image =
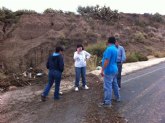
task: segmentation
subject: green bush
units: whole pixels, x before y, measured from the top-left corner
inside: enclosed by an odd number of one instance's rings
[[[57,11],[51,8],[48,8],[43,12],[44,14],[49,13],[55,13]]]
[[[14,19],[15,17],[12,11],[4,7],[3,6],[1,10],[0,8],[0,21],[5,22],[10,20],[8,19]]]
[[[20,16],[24,14],[36,14],[38,13],[32,10],[16,10],[18,11],[14,12],[15,16]]]
[[[99,57],[102,57],[103,53],[106,48],[106,43],[104,42],[100,42],[102,43],[98,43],[93,45],[89,45],[86,49],[87,51],[93,55],[95,55]]]
[[[137,52],[130,52],[132,53],[127,53],[127,58],[126,62],[132,62],[143,61],[147,61],[148,60],[147,56],[144,55],[144,54]]]
[[[158,13],[156,13],[152,16],[152,20],[156,22],[163,23],[164,21],[163,17]]]
[[[138,60],[138,59],[135,53],[128,53],[127,56],[126,62],[137,62]]]
[[[65,13],[61,10],[55,10],[51,8],[47,8],[43,13],[45,14],[52,13]]]
[[[144,43],[145,38],[145,34],[141,32],[136,32],[138,33],[135,33],[133,38],[135,42]]]
[[[13,12],[10,10],[4,7],[3,6],[1,10],[0,8],[0,21],[7,23],[16,23],[19,19],[20,16],[24,14],[36,14],[37,12],[30,10],[19,10],[15,12]]]
[[[94,6],[89,6],[85,7],[79,6],[77,12],[81,15],[91,17],[95,19],[98,19],[103,20],[108,22],[111,21],[118,20],[119,18],[119,14],[117,10],[112,11],[110,8],[111,7],[107,7],[105,6],[101,7],[98,5]]]
[[[147,56],[141,53],[138,53],[137,51],[136,55],[138,59],[138,61],[147,61],[148,60]]]
[[[104,42],[100,42],[102,43],[98,43],[93,45],[89,45],[86,49],[86,51],[87,51],[93,55],[96,55],[97,57],[97,64],[98,66],[101,62],[102,56],[103,58],[103,53],[106,48],[106,43]]]

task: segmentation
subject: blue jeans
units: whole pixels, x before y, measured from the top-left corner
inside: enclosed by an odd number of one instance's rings
[[[49,70],[48,79],[48,84],[46,86],[42,95],[44,96],[48,96],[50,90],[54,82],[55,82],[55,88],[54,95],[54,99],[59,99],[59,91],[60,87],[61,77],[62,73],[56,70]]]
[[[104,103],[107,104],[111,104],[112,94],[112,89],[113,89],[115,97],[117,98],[115,99],[120,99],[120,97],[117,81],[117,74],[111,74],[109,75],[104,75]]]
[[[82,80],[82,86],[84,87],[86,84],[86,67],[75,67],[75,75],[76,73],[75,80],[75,87],[79,87],[80,76],[81,74]]]

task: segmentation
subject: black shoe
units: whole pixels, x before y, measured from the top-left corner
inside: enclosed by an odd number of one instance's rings
[[[46,96],[41,95],[41,101],[44,102],[46,101]]]
[[[121,99],[120,98],[116,99],[117,98],[113,99],[112,100],[116,102],[121,102]]]

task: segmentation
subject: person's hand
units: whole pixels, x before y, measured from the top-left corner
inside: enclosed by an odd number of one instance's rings
[[[85,57],[85,61],[88,61],[88,59],[89,58]]]
[[[101,71],[101,73],[100,73],[102,77],[104,77],[104,73],[102,68]]]

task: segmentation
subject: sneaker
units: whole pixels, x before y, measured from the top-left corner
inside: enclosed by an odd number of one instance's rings
[[[110,104],[101,103],[100,102],[99,107],[110,108],[113,106]]]
[[[80,90],[79,89],[78,87],[75,87],[75,90],[76,92]]]
[[[61,95],[63,95],[63,92],[61,91],[58,93]]]
[[[86,84],[84,88],[86,90],[88,90],[89,88]]]
[[[46,101],[46,96],[41,95],[41,101],[44,102]]]

